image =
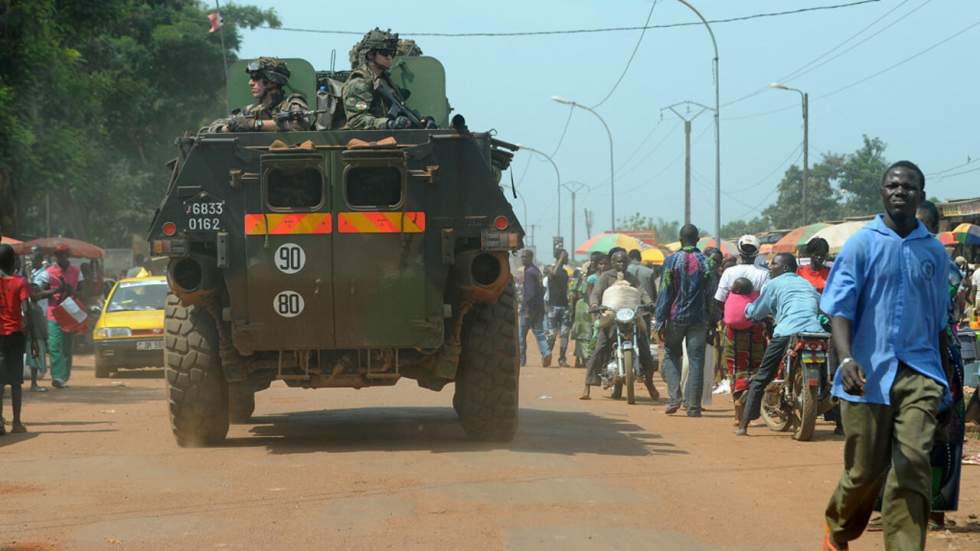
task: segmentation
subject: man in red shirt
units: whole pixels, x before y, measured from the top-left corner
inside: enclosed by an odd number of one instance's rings
[[[824,265],[829,253],[829,244],[824,238],[813,238],[807,244],[805,250],[805,254],[809,257],[810,261],[809,265],[799,267],[797,273],[813,285],[819,293],[823,293],[830,269]]]
[[[25,433],[27,428],[21,423],[21,410],[23,375],[23,359],[25,351],[25,336],[23,330],[23,308],[30,296],[30,290],[26,279],[16,274],[16,256],[11,246],[0,244],[0,435],[6,434],[5,423],[2,417],[3,406],[2,399],[4,386],[9,385],[11,389],[13,419],[11,432],[16,433]]]

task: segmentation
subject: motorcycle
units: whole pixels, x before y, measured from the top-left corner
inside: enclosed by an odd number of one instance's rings
[[[625,386],[628,404],[635,404],[635,381],[646,377],[638,357],[638,346],[650,346],[649,342],[638,342],[638,326],[641,316],[650,309],[653,305],[640,305],[635,308],[624,307],[615,310],[605,306],[600,307],[600,313],[613,312],[614,331],[609,358],[605,370],[600,371],[599,375],[603,389],[613,388],[612,397],[619,400],[622,396],[622,392]]]
[[[793,430],[793,440],[808,441],[813,435],[817,416],[834,408],[838,400],[832,397],[830,391],[836,365],[832,360],[833,352],[830,333],[799,333],[792,337],[774,380],[766,387],[761,410],[762,418],[770,429],[779,432]]]

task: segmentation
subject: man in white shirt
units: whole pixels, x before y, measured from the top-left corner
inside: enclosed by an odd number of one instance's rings
[[[740,330],[725,326],[725,359],[731,382],[732,394],[734,402],[736,423],[740,418],[743,402],[743,396],[748,389],[749,381],[761,365],[767,344],[764,323],[755,323],[750,328]],[[759,239],[753,235],[743,235],[737,242],[739,261],[737,265],[728,268],[722,273],[714,298],[720,305],[716,310],[722,313],[733,283],[740,278],[747,278],[753,285],[753,294],[757,295],[770,277],[769,271],[756,265],[755,261],[760,247]]]

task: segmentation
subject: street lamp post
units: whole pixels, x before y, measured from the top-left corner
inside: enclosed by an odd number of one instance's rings
[[[807,225],[807,190],[809,174],[808,157],[808,93],[796,88],[789,87],[780,83],[770,83],[769,88],[796,92],[800,94],[802,103],[803,131],[803,172],[801,186],[801,206],[802,214],[801,216],[803,225]]]
[[[557,184],[556,182],[557,198],[557,217],[556,236],[560,237],[561,235],[560,215],[561,209],[561,182],[560,173],[557,165],[554,161],[551,156],[537,149],[521,144],[517,144],[517,147],[542,156],[550,162],[556,174]]]
[[[720,203],[721,191],[720,176],[721,172],[720,167],[720,80],[718,47],[715,37],[711,28],[707,21],[696,8],[695,8],[686,0],[677,0],[690,9],[702,22],[705,26],[711,39],[714,50],[713,68],[715,87],[715,105],[714,112],[716,147],[716,175],[715,198],[716,209],[715,214],[715,224],[717,245],[720,247],[721,240],[720,235],[721,222],[720,211]]]
[[[609,143],[610,177],[612,232],[616,232],[615,203],[614,161],[613,137],[610,130],[605,120],[593,109],[569,99],[558,96],[553,96],[552,100],[562,104],[580,108],[589,112],[598,118],[606,131]]]
[[[573,257],[576,244],[576,229],[575,216],[576,194],[583,189],[590,189],[589,186],[581,182],[575,181],[570,181],[562,184],[563,187],[570,192],[571,196],[571,246]]]

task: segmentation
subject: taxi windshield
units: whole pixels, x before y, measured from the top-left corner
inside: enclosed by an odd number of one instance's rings
[[[169,287],[165,281],[120,283],[113,294],[106,312],[153,310],[163,310]]]

